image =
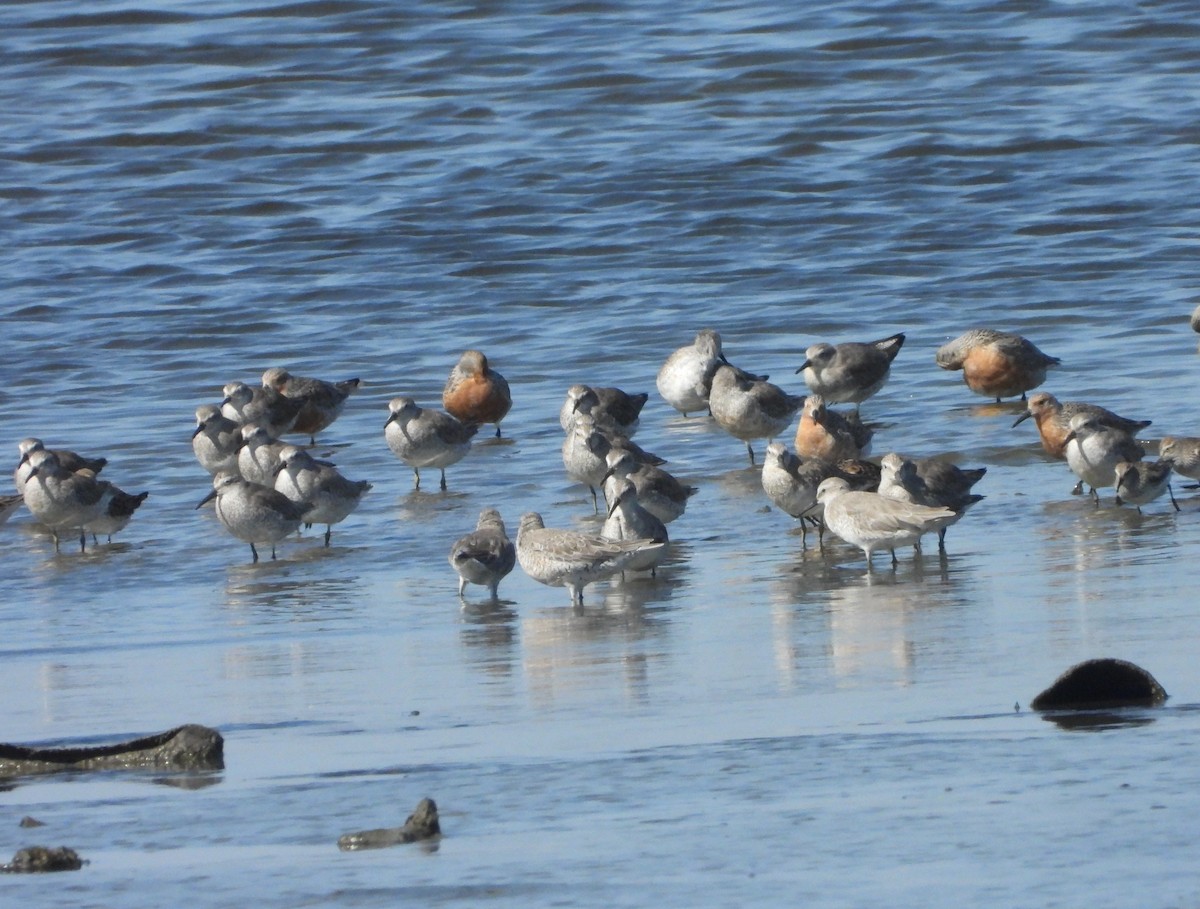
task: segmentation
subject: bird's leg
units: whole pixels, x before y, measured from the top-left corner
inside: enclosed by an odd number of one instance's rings
[[[414,478],[415,476],[414,486],[415,490],[420,488],[420,480],[419,469],[414,467]]]
[[[749,456],[751,466],[755,466],[755,458],[753,449],[751,443],[747,440],[747,448]]]
[[[499,438],[501,437],[501,433],[500,424],[496,424],[495,438]]]
[[[271,558],[273,561],[277,559],[276,551],[274,543],[272,545],[271,554]]]
[[[938,546],[939,552],[945,552],[945,541],[946,528],[941,528],[938,532],[939,545]]]
[[[447,488],[447,485],[444,468],[441,469],[440,489],[444,492]]]
[[[1082,479],[1080,479],[1070,493],[1073,495],[1081,495],[1083,492],[1083,483]]]
[[[252,563],[257,563],[259,560],[259,556],[255,546],[251,541],[250,546],[252,553]]]
[[[81,528],[80,537],[80,552],[86,552],[86,533],[83,528]]]
[[[1170,499],[1171,502],[1177,512],[1181,510],[1173,494],[1173,491],[1169,482],[1168,481],[1167,487]]]
[[[1091,496],[1095,505],[1098,506],[1100,502],[1100,498],[1097,491],[1095,487],[1089,487]]]
[[[593,501],[594,511],[595,515],[599,513],[597,496],[596,489],[588,483],[588,488],[591,495]]]
[[[324,544],[327,549],[330,545],[331,535],[331,526],[327,526],[327,529],[324,536]]]
[[[894,549],[890,550],[891,554],[891,563],[894,570],[898,565],[898,560]]]

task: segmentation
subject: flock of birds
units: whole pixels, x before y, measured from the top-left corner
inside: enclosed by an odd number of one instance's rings
[[[811,394],[799,397],[728,362],[718,332],[706,328],[667,358],[657,374],[656,389],[668,404],[684,415],[707,412],[720,428],[746,444],[751,465],[755,464],[753,441],[769,440],[760,476],[764,493],[779,509],[800,521],[805,545],[809,525],[863,549],[870,570],[874,551],[889,550],[895,567],[897,550],[935,532],[943,550],[946,530],[984,497],[971,491],[987,468],[963,469],[943,458],[907,459],[892,451],[877,462],[867,459],[874,431],[860,420],[859,406],[882,389],[906,337],[899,333],[874,342],[812,345],[798,370]],[[573,384],[560,411],[563,463],[569,478],[588,487],[597,514],[601,489],[607,509],[599,534],[545,527],[540,513],[522,516],[514,545],[497,510],[483,509],[475,530],[455,542],[449,555],[463,596],[468,583],[486,586],[492,598],[516,564],[542,584],[567,588],[577,605],[587,584],[628,571],[655,571],[669,549],[668,524],[683,514],[695,490],[660,467],[665,461],[631,441],[648,394]],[[198,462],[212,477],[212,490],[196,507],[215,501],[216,516],[230,535],[249,544],[254,562],[260,545],[272,547],[304,526],[325,525],[324,544],[329,547],[333,527],[353,513],[372,484],[346,478],[333,464],[315,458],[301,445],[280,441],[287,434],[307,435],[312,442],[337,419],[360,380],[333,382],[296,376],[277,366],[264,372],[260,386],[229,382],[220,404],[199,406],[191,445]],[[968,389],[996,400],[1018,396],[1028,405],[1013,425],[1033,418],[1046,453],[1065,461],[1098,503],[1098,488],[1115,487],[1117,504],[1143,505],[1167,493],[1178,511],[1169,482],[1173,471],[1200,480],[1200,438],[1162,438],[1157,461],[1148,461],[1135,435],[1151,421],[1127,419],[1092,403],[1061,402],[1044,391],[1025,398],[1060,361],[1017,334],[975,328],[939,348],[935,362],[944,369],[961,370]],[[410,396],[391,399],[383,435],[392,453],[412,469],[419,489],[421,468],[436,468],[446,490],[446,470],[467,455],[482,424],[494,424],[496,437],[513,403],[509,385],[477,349],[464,352],[443,387],[442,410],[423,408]],[[18,495],[0,497],[0,522],[23,504],[59,543],[64,533],[110,538],[126,526],[148,493],[130,494],[98,476],[107,461],[45,446],[36,438],[21,440],[14,480]],[[792,450],[775,440],[800,414]],[[853,409],[838,413],[829,404],[851,404]]]

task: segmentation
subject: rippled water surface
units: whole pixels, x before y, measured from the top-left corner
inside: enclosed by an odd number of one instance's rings
[[[1192,4],[1167,2],[580,3],[53,3],[0,4],[0,338],[0,452],[27,436],[109,458],[104,478],[151,497],[113,544],[57,553],[25,513],[0,526],[0,683],[7,694],[0,741],[104,741],[199,721],[225,734],[227,769],[194,787],[120,774],[18,782],[1,797],[0,860],[30,842],[73,845],[91,864],[72,876],[4,881],[20,904],[235,906],[548,905],[1195,905],[1196,770],[1198,605],[1188,569],[1200,540],[1200,498],[1175,484],[1182,511],[1161,500],[1138,512],[1069,495],[1075,477],[1043,454],[1017,403],[989,404],[932,363],[936,346],[976,324],[1018,331],[1063,360],[1045,389],[1155,422],[1146,435],[1200,435],[1191,311],[1197,303],[1200,27]],[[834,541],[820,551],[766,500],[743,446],[700,416],[683,419],[653,393],[657,366],[704,326],[720,329],[731,359],[800,394],[798,366],[809,343],[908,335],[887,387],[862,408],[877,430],[875,452],[940,453],[988,470],[982,503],[948,533],[948,555],[903,553],[897,570]],[[485,506],[543,513],[549,526],[598,527],[587,492],[564,476],[556,415],[567,386],[580,381],[652,392],[637,439],[701,492],[671,529],[674,554],[658,576],[589,588],[583,610],[517,571],[501,585],[502,604],[459,603],[446,552]],[[374,489],[325,551],[311,533],[258,565],[198,503],[211,486],[188,446],[194,408],[274,364],[326,378],[361,376],[365,384],[317,448]],[[460,351],[479,346],[511,383],[516,403],[503,432],[421,491],[382,441],[387,399],[404,392],[431,406]],[[1063,729],[1024,707],[1066,665],[1094,656],[1123,656],[1151,670],[1173,698],[1092,731]],[[334,844],[347,831],[400,824],[423,795],[437,799],[446,836],[438,845],[344,855]]]

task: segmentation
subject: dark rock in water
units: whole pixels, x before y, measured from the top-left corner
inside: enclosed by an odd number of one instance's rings
[[[338,840],[338,848],[344,851],[378,848],[430,839],[441,836],[436,804],[431,798],[424,798],[418,804],[403,826],[392,828],[382,828],[343,835]]]
[[[51,848],[40,846],[22,848],[16,852],[11,863],[0,865],[0,873],[41,873],[78,870],[82,867],[83,863],[76,851],[68,847]]]
[[[46,824],[45,823],[30,816],[24,816],[19,823],[19,826],[23,828],[31,828],[43,826]]]
[[[1048,688],[1036,696],[1030,704],[1033,710],[1098,709],[1128,706],[1155,706],[1164,702],[1168,695],[1159,683],[1145,670],[1130,662],[1111,658],[1101,658],[1082,662],[1068,669]]]
[[[44,748],[0,743],[0,778],[61,771],[128,769],[187,770],[223,770],[223,737],[215,730],[201,725],[189,724],[151,736],[108,745],[59,748]]]

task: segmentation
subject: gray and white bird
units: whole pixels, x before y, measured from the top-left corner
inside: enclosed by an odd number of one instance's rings
[[[1172,466],[1170,461],[1160,459],[1155,461],[1120,462],[1114,467],[1115,478],[1116,505],[1121,505],[1126,503],[1134,505],[1141,514],[1141,506],[1159,498],[1164,492],[1168,494],[1175,511],[1180,510],[1170,485]]]
[[[82,469],[91,470],[94,474],[99,474],[107,463],[107,459],[86,457],[66,449],[47,449],[41,439],[29,437],[21,440],[18,444],[19,460],[14,472],[14,484],[18,493],[23,493],[25,483],[33,469],[30,460],[35,452],[47,450],[53,454],[61,467],[68,472],[73,473]]]
[[[666,525],[684,514],[689,499],[699,491],[697,487],[684,484],[668,472],[655,465],[640,463],[628,449],[611,448],[605,458],[607,469],[602,481],[607,504],[610,508],[608,476],[626,477],[633,482],[637,490],[639,504]]]
[[[294,502],[311,504],[313,508],[304,515],[306,525],[322,524],[326,526],[324,545],[329,547],[332,526],[342,521],[356,509],[364,496],[372,487],[368,481],[352,481],[344,476],[332,465],[315,459],[304,449],[287,444],[279,451],[279,462],[274,479],[274,488]]]
[[[779,387],[726,364],[719,364],[713,376],[709,398],[709,405],[715,421],[729,434],[745,442],[751,465],[755,463],[752,440],[763,438],[771,440],[786,428],[803,403],[803,398],[790,395]]]
[[[270,544],[272,561],[276,558],[275,544],[298,530],[306,514],[313,509],[312,503],[294,502],[275,489],[253,483],[233,474],[220,474],[213,478],[214,489],[196,505],[197,509],[215,499],[215,512],[220,522],[232,536],[249,544],[252,552],[252,562],[257,563],[260,558],[255,544]]]
[[[608,513],[600,534],[603,539],[615,541],[649,539],[670,544],[666,525],[641,505],[635,484],[627,478],[612,476],[605,481],[605,497],[610,503]],[[657,567],[668,554],[669,544],[657,549],[648,549],[640,553],[625,566],[625,571],[640,571],[649,570],[653,577]]]
[[[835,345],[824,343],[812,345],[805,352],[806,359],[795,372],[803,374],[804,381],[812,393],[820,395],[829,403],[853,403],[857,409],[861,403],[879,391],[887,380],[891,365],[904,343],[905,334],[899,333],[883,339],[870,342],[848,342]]]
[[[127,527],[136,511],[148,496],[148,491],[135,494],[128,493],[111,483],[107,483],[102,495],[102,511],[98,517],[84,525],[83,530],[92,534],[94,543],[98,541],[98,537],[104,535],[110,543],[112,536]],[[90,475],[90,470],[85,469],[77,473]]]
[[[907,459],[892,451],[881,459],[881,476],[878,491],[880,495],[898,501],[927,506],[948,508],[961,518],[968,508],[983,500],[984,496],[972,493],[971,489],[986,473],[986,468],[962,469],[942,458]],[[944,550],[947,525],[938,528],[939,550]]]
[[[213,476],[219,473],[238,473],[238,453],[243,444],[241,425],[223,415],[220,407],[213,405],[201,405],[195,412],[197,425],[192,436],[192,449],[199,463]]]
[[[464,598],[466,585],[471,583],[488,588],[492,601],[498,600],[498,585],[513,569],[516,563],[516,552],[514,544],[507,536],[505,526],[499,511],[493,508],[485,508],[480,513],[475,530],[459,539],[453,544],[449,556],[449,562],[459,576],[459,597]]]
[[[1113,487],[1116,481],[1116,465],[1121,462],[1138,462],[1144,457],[1144,449],[1131,435],[1113,427],[1104,425],[1094,416],[1080,412],[1071,418],[1065,449],[1067,464],[1080,480],[1073,493],[1081,493],[1083,484],[1088,484],[1094,502],[1099,503],[1098,488]]]
[[[679,348],[670,354],[657,373],[656,386],[660,394],[669,405],[686,416],[690,413],[703,412],[708,409],[709,385],[714,370],[719,363],[726,362],[719,333],[711,329],[703,329],[696,334],[693,343]]]
[[[838,476],[823,480],[818,488],[817,501],[824,507],[824,521],[827,528],[840,538],[862,549],[867,559],[868,569],[872,568],[873,551],[886,550],[891,552],[893,566],[898,565],[895,549],[909,545],[915,546],[924,534],[936,531],[957,519],[956,513],[947,508],[934,508],[890,499],[873,492],[851,491],[846,481]]]
[[[578,414],[588,414],[601,430],[631,437],[640,423],[640,413],[648,398],[646,393],[630,394],[616,387],[600,387],[576,384],[568,389],[566,399],[560,409],[559,422],[564,431],[568,430]]]
[[[264,427],[254,424],[249,424],[241,427],[239,431],[243,442],[237,457],[237,473],[249,482],[272,488],[275,484],[275,479],[280,463],[281,452],[288,444],[271,437]]]
[[[110,484],[97,478],[89,469],[73,472],[63,468],[56,454],[43,448],[30,453],[27,460],[30,470],[24,485],[24,499],[26,505],[37,521],[49,529],[54,539],[55,551],[59,551],[60,535],[67,531],[79,531],[81,552],[86,549],[85,526],[101,517],[106,506],[104,495]]]
[[[254,388],[241,382],[231,382],[224,385],[221,406],[222,414],[228,419],[243,425],[256,424],[262,426],[272,438],[279,438],[293,429],[304,406],[303,400],[286,397],[269,387],[262,386]]]
[[[438,468],[441,474],[440,489],[447,489],[445,469],[463,459],[471,449],[472,441],[479,428],[479,424],[464,424],[448,413],[431,409],[423,409],[410,397],[400,396],[389,401],[389,416],[385,424],[385,438],[391,451],[406,464],[414,469],[415,488],[420,488],[419,468]]]
[[[582,606],[584,586],[619,573],[641,553],[665,547],[665,542],[641,539],[613,541],[575,531],[545,528],[541,515],[535,512],[523,514],[519,527],[516,546],[518,562],[528,576],[546,586],[567,587],[573,604]]]
[[[767,496],[778,509],[801,522],[802,541],[806,542],[808,523],[815,525],[823,536],[824,528],[822,522],[823,508],[817,503],[816,494],[820,483],[829,477],[839,475],[835,465],[820,459],[802,459],[788,450],[782,442],[772,442],[766,449],[761,475],[761,485]]]

